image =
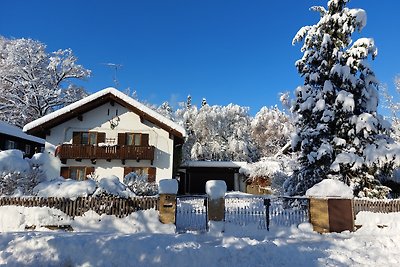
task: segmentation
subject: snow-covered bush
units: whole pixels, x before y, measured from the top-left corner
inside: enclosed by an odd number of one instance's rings
[[[149,183],[147,180],[147,175],[139,175],[135,172],[131,172],[125,176],[123,181],[126,186],[134,193],[137,195],[142,196],[152,196],[158,194],[158,187],[156,183]]]
[[[65,179],[62,177],[58,177],[48,181],[44,181],[38,184],[33,190],[34,195],[42,197],[57,197],[75,199],[78,197],[84,197],[89,196],[93,194],[97,188],[97,185],[95,181],[90,179],[82,181],[78,181],[70,179]]]
[[[120,182],[118,177],[113,175],[99,179],[98,183],[97,184],[97,188],[94,193],[93,196],[115,196],[125,198],[134,197],[135,195],[126,185]]]
[[[261,187],[261,189],[267,190],[271,190],[273,194],[278,195],[283,195],[283,184],[288,177],[290,171],[287,167],[285,162],[282,160],[271,158],[264,158],[257,162],[253,163],[241,168],[239,172],[243,174],[248,178],[248,182],[254,182],[258,183]]]
[[[24,159],[21,151],[17,150],[8,150],[0,152],[0,195],[7,196],[11,196],[31,195],[34,187],[39,183],[44,180],[45,176],[39,165],[32,164],[32,162],[28,159]]]

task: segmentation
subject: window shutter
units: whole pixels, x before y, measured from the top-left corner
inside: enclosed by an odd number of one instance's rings
[[[75,144],[81,144],[81,132],[73,132],[73,136],[72,143]]]
[[[148,169],[148,182],[155,182],[156,180],[156,169],[155,167],[151,167],[149,168]]]
[[[106,133],[102,132],[98,132],[97,135],[97,143],[105,143],[106,135]]]
[[[66,179],[69,178],[70,178],[70,171],[69,167],[61,167],[60,173],[60,177],[61,176]]]
[[[149,146],[149,134],[142,134],[141,137],[141,146]]]
[[[121,146],[126,144],[126,134],[124,133],[118,133],[118,145],[119,145]]]
[[[132,172],[133,170],[133,168],[131,167],[124,167],[124,177],[128,174]]]
[[[92,173],[96,172],[95,171],[95,168],[93,167],[86,167],[85,174],[86,176],[91,174]],[[86,177],[85,178],[86,180]]]

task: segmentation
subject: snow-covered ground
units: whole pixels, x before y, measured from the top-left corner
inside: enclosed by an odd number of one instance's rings
[[[192,233],[176,234],[174,225],[163,225],[158,222],[158,213],[154,210],[141,211],[121,219],[106,215],[100,216],[90,211],[82,217],[78,217],[73,220],[60,212],[49,208],[10,207],[0,207],[0,265],[15,266],[168,266],[337,266],[400,266],[400,213],[376,214],[364,212],[358,213],[356,225],[364,225],[354,233],[347,232],[327,234],[323,235],[313,232],[309,224],[302,224],[297,227],[275,228],[268,231],[249,226],[243,227],[227,224],[224,233]],[[69,224],[73,227],[74,232],[50,231],[40,225]],[[25,226],[36,225],[36,230],[24,230]]]

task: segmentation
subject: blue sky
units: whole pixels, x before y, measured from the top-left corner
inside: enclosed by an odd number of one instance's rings
[[[129,87],[137,91],[139,98],[157,104],[167,100],[176,105],[177,101],[185,101],[188,94],[192,94],[193,102],[199,105],[203,96],[211,104],[225,105],[231,103],[250,107],[253,115],[263,106],[272,106],[279,103],[279,92],[292,91],[303,82],[294,66],[294,62],[301,57],[300,45],[292,46],[291,42],[299,27],[316,23],[320,15],[307,9],[314,5],[326,5],[326,1],[317,0],[261,1],[232,0],[228,1],[210,0],[163,0],[119,1],[89,0],[49,1],[3,0],[1,4],[0,35],[18,38],[22,37],[35,39],[47,44],[49,51],[71,48],[79,59],[79,63],[92,71],[92,77],[83,84],[90,93],[113,85],[113,69],[103,64],[108,62],[122,65],[117,74],[121,92]],[[399,21],[400,0],[352,0],[348,6],[367,10],[368,22],[360,36],[374,38],[379,50],[379,56],[372,64],[379,80],[393,89],[393,78],[400,72]]]

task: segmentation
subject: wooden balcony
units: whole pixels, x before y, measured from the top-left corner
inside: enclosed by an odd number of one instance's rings
[[[153,165],[155,146],[134,146],[128,145],[118,146],[106,146],[84,145],[68,144],[64,144],[60,147],[58,155],[61,161],[65,161],[68,159],[74,159],[78,160],[87,159],[94,161],[97,159],[105,159],[109,161],[115,159],[122,160],[124,165],[125,160],[150,160]]]

